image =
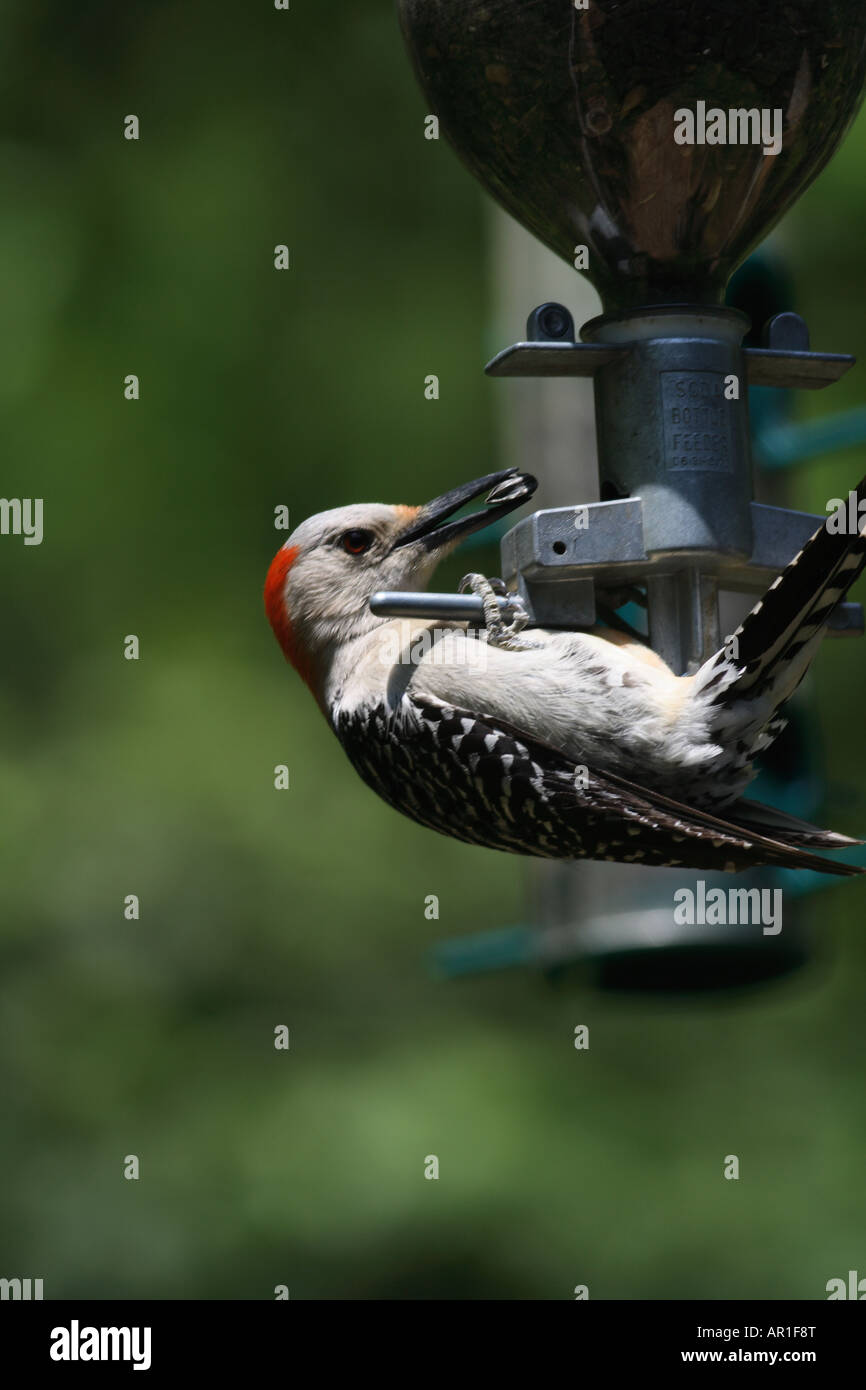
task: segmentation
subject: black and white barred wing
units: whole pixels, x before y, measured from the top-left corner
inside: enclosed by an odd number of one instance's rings
[[[690,807],[611,774],[578,765],[567,756],[497,719],[488,719],[430,696],[406,693],[394,713],[383,708],[339,715],[334,728],[357,772],[391,806],[425,826],[473,844],[521,854],[560,859],[592,858],[644,865],[736,870],[758,863],[776,863],[791,867],[812,867],[839,874],[857,873],[855,868],[828,861]]]

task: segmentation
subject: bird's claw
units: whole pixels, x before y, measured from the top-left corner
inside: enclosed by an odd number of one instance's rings
[[[518,636],[531,620],[520,595],[508,592],[502,579],[496,578],[490,579],[478,573],[471,573],[464,576],[459,585],[460,593],[469,591],[481,599],[485,626],[483,630],[486,640],[492,645],[509,650],[521,650],[536,645]],[[507,598],[508,621],[503,615],[499,602],[500,597]]]

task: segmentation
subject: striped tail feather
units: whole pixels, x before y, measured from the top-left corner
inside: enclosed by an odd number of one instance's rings
[[[708,661],[695,680],[706,693],[716,683],[720,687],[709,703],[729,707],[736,702],[771,695],[773,711],[790,696],[805,672],[823,636],[828,618],[866,566],[866,517],[860,520],[859,503],[866,500],[866,478],[862,479],[855,492],[859,530],[840,533],[829,530],[827,522],[821,525],[771,586],[734,633],[734,640]],[[736,671],[734,679],[723,679],[733,665]]]

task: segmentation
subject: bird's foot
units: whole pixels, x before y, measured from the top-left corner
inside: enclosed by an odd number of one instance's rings
[[[498,578],[490,579],[478,573],[469,573],[461,581],[459,587],[461,593],[469,591],[482,600],[485,627],[483,630],[486,640],[492,645],[509,650],[522,650],[534,647],[535,643],[519,635],[531,620],[520,595],[509,593],[503,581]],[[509,618],[504,617],[499,601],[500,596],[507,599],[506,611]]]

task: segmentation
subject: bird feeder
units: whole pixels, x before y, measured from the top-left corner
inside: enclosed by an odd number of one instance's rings
[[[754,501],[747,387],[822,389],[838,380],[854,361],[849,355],[811,351],[807,326],[795,312],[778,313],[765,327],[762,346],[743,345],[750,319],[723,302],[730,275],[822,169],[841,141],[861,101],[866,60],[866,10],[858,0],[621,0],[399,0],[402,27],[422,86],[444,133],[481,184],[531,233],[588,277],[601,295],[603,313],[578,329],[564,306],[546,302],[529,314],[526,338],[501,350],[485,368],[492,377],[591,377],[594,383],[600,501],[539,511],[515,525],[502,541],[502,577],[520,594],[534,624],[552,628],[589,627],[636,591],[645,596],[650,644],[677,673],[689,673],[722,644],[718,592],[761,593],[825,519]],[[567,912],[548,944],[548,964],[580,947],[637,979],[664,981],[666,952],[677,982],[698,983],[720,973],[720,955],[727,955],[734,982],[779,973],[797,962],[796,943],[762,936],[760,927],[674,932],[668,888],[658,902],[569,927]],[[833,617],[833,632],[854,636],[864,629],[859,604],[844,603]],[[399,613],[401,595],[378,595],[377,612]],[[427,595],[427,615],[441,615],[447,596]]]

